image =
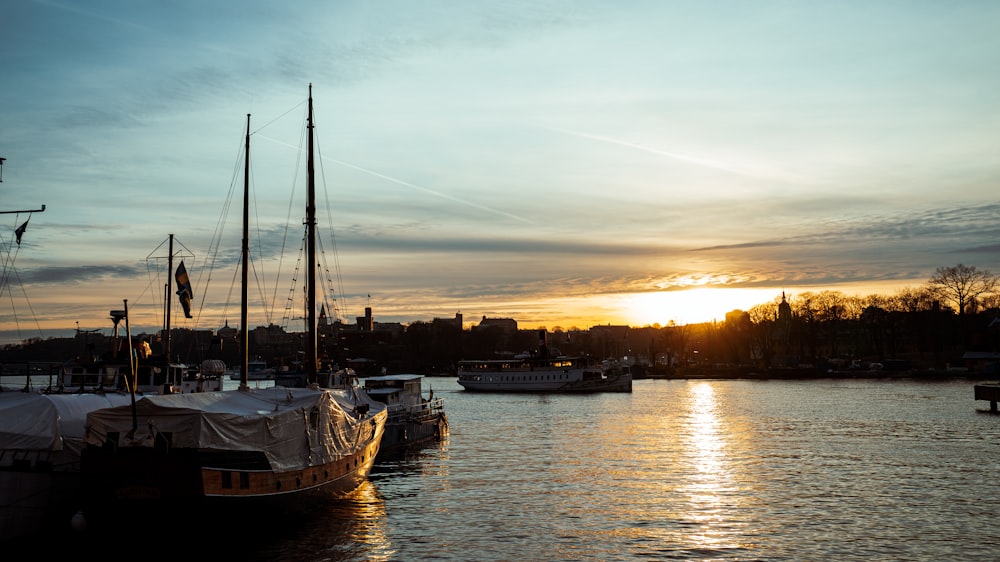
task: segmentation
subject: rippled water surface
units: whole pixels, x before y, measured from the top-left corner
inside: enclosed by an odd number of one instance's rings
[[[453,378],[426,378],[424,384],[444,399],[452,430],[446,442],[377,466],[368,483],[349,497],[322,506],[303,520],[251,521],[231,553],[241,560],[871,560],[994,560],[1000,551],[1000,416],[987,414],[988,403],[974,401],[972,383],[873,380],[763,381],[635,381],[633,394],[563,395],[474,394],[463,391]]]

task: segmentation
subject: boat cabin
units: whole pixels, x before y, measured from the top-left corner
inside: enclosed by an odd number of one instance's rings
[[[370,377],[364,379],[364,388],[370,397],[391,406],[399,404],[407,409],[420,406],[423,402],[421,383],[423,375],[415,374],[395,374]]]

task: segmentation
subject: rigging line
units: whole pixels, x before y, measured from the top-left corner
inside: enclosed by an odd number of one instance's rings
[[[9,295],[11,307],[11,313],[14,320],[14,323],[17,334],[17,341],[23,341],[24,339],[21,332],[20,322],[18,321],[17,308],[15,304],[13,294],[8,286],[5,285],[0,288],[0,293],[6,293]]]
[[[289,189],[288,206],[281,246],[279,253],[278,271],[272,299],[277,303],[277,291],[281,283],[281,276],[284,265],[284,259],[288,245],[290,236],[296,189],[298,185],[298,172],[302,166],[302,157],[308,133],[308,128],[302,128],[299,138],[299,145],[296,151],[296,158],[294,168],[295,172],[292,177],[292,182]],[[295,293],[299,267],[299,261],[297,261],[291,282],[290,295]],[[286,299],[286,315],[288,314],[293,298]],[[301,117],[304,123],[308,118],[308,108],[306,108]],[[296,260],[301,260],[302,247],[300,241],[300,250]],[[300,239],[304,241],[305,235]]]
[[[266,325],[270,325],[273,319],[274,310],[273,295],[269,305],[268,294],[266,286],[266,276],[263,271],[258,271],[257,264],[263,262],[252,260],[252,252],[248,258],[262,303]],[[249,183],[250,187],[249,191],[253,206],[254,216],[254,220],[253,227],[255,231],[254,244],[257,248],[258,256],[262,257],[264,254],[263,250],[262,233],[260,226],[260,219],[259,208],[255,197],[256,193],[254,177],[251,172]]]
[[[35,322],[39,337],[42,338],[43,334],[37,317],[34,312],[31,302],[24,287],[24,285],[16,269],[12,267],[11,271],[21,290],[26,305],[30,313],[31,317]],[[18,339],[23,341],[23,338],[21,334],[20,323],[17,316],[12,289],[8,283],[7,290],[11,297],[12,311],[17,329],[18,335]]]
[[[11,252],[10,246],[0,235],[0,244],[2,244],[5,250],[3,256],[3,265],[2,272],[0,272],[0,289],[6,286],[8,279],[8,272],[13,266],[16,255]]]
[[[326,206],[327,223],[330,234],[332,249],[333,253],[334,267],[336,274],[337,283],[333,291],[335,298],[338,293],[341,299],[341,304],[347,307],[346,296],[344,291],[342,271],[339,260],[339,253],[337,249],[336,238],[332,210],[333,207],[330,202],[329,193],[325,179],[325,167],[323,162],[322,151],[319,140],[319,135],[316,135],[315,144],[316,151],[319,156],[320,168],[320,173],[322,180],[325,208]],[[340,321],[339,311],[336,311],[336,319]]]
[[[245,130],[241,127],[234,160],[234,165],[228,190],[224,199],[221,213],[217,222],[207,251],[208,277],[201,293],[203,307],[211,282],[212,273],[221,266],[220,261],[224,260],[226,256],[221,255],[222,242],[230,211],[232,208],[237,186],[242,187],[242,182],[238,182],[243,169],[245,154]],[[234,269],[234,275],[229,287],[229,293],[223,303],[223,317],[226,317],[236,283],[235,279],[239,271],[240,260],[237,260],[237,265]]]
[[[160,299],[163,295],[162,285],[160,282],[162,271],[158,260],[146,258],[147,283],[142,292],[138,298],[129,299],[131,312],[133,318],[137,319],[139,307],[143,297],[145,297],[147,292],[151,295],[152,305],[155,310],[160,311],[164,309],[163,303]],[[159,317],[159,323],[162,329],[163,323],[161,314],[157,312],[155,316]],[[156,290],[151,290],[151,287],[156,287]],[[143,303],[142,306],[148,306]]]
[[[307,105],[307,99],[306,99],[291,107],[285,112],[266,122],[261,126],[252,131],[250,135],[255,135],[259,132],[271,125],[277,121],[283,118],[296,109]]]
[[[258,294],[261,301],[264,312],[265,321],[266,325],[270,325],[274,306],[268,304],[263,272],[259,271],[258,272],[257,263],[258,262],[248,257],[250,267],[253,273],[253,277],[256,285]]]
[[[286,300],[285,311],[285,315],[282,320],[289,321],[282,326],[289,330],[289,325],[292,319],[300,319],[301,317],[292,317],[292,309],[295,305],[296,296],[298,288],[297,281],[302,263],[302,258],[305,252],[305,243],[306,235],[304,231],[306,226],[303,226],[303,234],[300,241],[300,245],[296,260],[291,283]]]
[[[3,273],[0,277],[0,287],[4,286],[8,280],[8,267],[13,267],[14,262],[20,249],[20,243],[15,249],[13,238],[9,241],[0,233],[0,244],[5,250],[3,255],[4,259],[3,266]],[[20,221],[20,210],[14,216],[13,227],[10,231],[15,231]],[[27,221],[31,219],[31,213],[29,213]],[[10,252],[13,248],[14,252]]]
[[[229,285],[229,289],[223,302],[222,315],[222,320],[218,323],[227,322],[228,320],[228,312],[230,304],[235,298],[234,295],[237,285],[240,281],[241,273],[237,263],[237,267],[233,267],[231,281]],[[240,330],[245,329],[246,328],[240,325]]]
[[[179,246],[189,253],[185,254],[175,250],[174,257],[189,258],[194,258],[195,254],[189,249],[175,236],[174,241],[175,246]],[[153,256],[153,254],[160,250],[165,245],[169,242],[169,237],[163,240],[152,252],[146,256],[146,260],[165,260],[169,259],[169,256]]]
[[[527,218],[495,208],[464,199],[442,192],[377,172],[355,164],[333,158],[328,158],[335,164],[355,170],[374,177],[436,197],[462,205],[483,211],[488,213],[505,217],[521,222],[530,224],[535,222]],[[261,137],[274,143],[285,147],[294,148],[289,144],[277,139],[261,135]],[[300,145],[299,150],[302,150]]]
[[[159,264],[162,261],[168,266],[166,272],[167,277],[164,279],[169,279],[174,275],[174,271],[169,271],[170,256],[152,256],[156,252],[169,242],[170,238],[164,240],[146,257],[147,267],[147,276],[149,273],[149,261]],[[174,257],[186,258],[192,260],[190,264],[192,270],[198,270],[197,265],[195,261],[196,255],[175,236],[173,239],[175,247]],[[174,294],[164,295],[162,290],[163,284],[159,284],[161,270],[157,264],[156,271],[155,282],[160,285],[160,290],[154,293],[160,296],[153,298],[154,303],[162,309],[166,303],[157,299],[160,297],[169,299],[174,297]],[[178,324],[182,323],[187,324],[187,318],[181,316],[181,311],[179,306],[171,320],[173,326],[175,317]],[[192,320],[191,325],[197,326],[200,319],[200,311],[194,311],[198,314]],[[153,285],[154,280],[150,280],[147,290]],[[158,313],[161,318],[160,320],[165,326],[163,315]],[[184,253],[177,249],[178,246],[188,253]]]
[[[329,277],[329,269],[326,265],[325,255],[325,251],[323,247],[322,237],[317,236],[317,241],[320,253],[325,258],[317,265],[320,271],[324,271],[328,275],[318,277],[321,284],[321,293],[323,304],[328,311],[328,316],[335,313],[334,307],[331,306],[329,296],[333,293],[333,301],[336,302],[336,291],[330,286],[332,281]],[[334,318],[339,320],[339,316]]]

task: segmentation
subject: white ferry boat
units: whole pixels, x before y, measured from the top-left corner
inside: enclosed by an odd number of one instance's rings
[[[616,364],[594,362],[592,358],[560,356],[549,358],[543,356],[506,359],[462,360],[458,366],[458,382],[465,390],[488,392],[543,392],[566,393],[608,392],[632,392],[632,375],[628,369]]]

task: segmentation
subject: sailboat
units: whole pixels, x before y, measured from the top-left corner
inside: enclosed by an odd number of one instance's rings
[[[341,494],[354,490],[367,478],[379,449],[387,416],[386,405],[371,399],[357,383],[326,388],[318,384],[314,287],[308,289],[310,313],[306,341],[305,369],[311,385],[304,388],[281,387],[251,388],[248,382],[249,340],[247,310],[250,117],[248,113],[245,149],[241,314],[241,376],[238,390],[189,394],[147,396],[129,406],[103,409],[88,414],[82,463],[83,486],[83,518],[100,528],[115,527],[133,521],[139,511],[146,517],[203,509],[238,510],[279,506],[295,508],[305,496]],[[309,283],[315,282],[315,175],[313,157],[313,103],[310,83],[308,105],[308,199],[306,207]]]

